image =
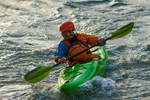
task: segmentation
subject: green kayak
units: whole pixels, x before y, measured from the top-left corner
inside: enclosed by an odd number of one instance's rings
[[[94,60],[80,64],[79,63],[74,66],[67,68],[63,69],[60,74],[58,80],[58,86],[61,92],[67,93],[71,93],[74,92],[77,87],[82,84],[86,82],[96,76],[103,76],[104,73],[106,69],[107,58],[108,58],[107,54],[105,50],[102,46],[97,46],[97,49],[93,52],[91,53],[99,57],[101,59],[99,60]]]

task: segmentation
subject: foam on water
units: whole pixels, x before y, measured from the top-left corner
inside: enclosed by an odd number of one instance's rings
[[[41,100],[49,98],[50,99],[64,100],[68,100],[68,98],[71,98],[76,100],[77,99],[87,100],[87,98],[95,99],[100,97],[102,98],[111,97],[113,95],[117,95],[118,91],[119,91],[118,89],[120,88],[119,84],[118,84],[114,81],[112,79],[99,77],[100,76],[96,76],[91,80],[90,80],[85,83],[81,85],[76,89],[74,93],[70,93],[69,95],[65,95],[64,93],[61,93],[57,87],[57,82],[56,84],[40,83],[38,85],[34,85],[34,88],[36,88],[32,96],[32,97],[38,99],[36,100]]]
[[[96,94],[96,96],[105,97],[111,96],[116,93],[117,93],[118,90],[116,90],[120,87],[115,83],[116,82],[111,79],[104,78],[97,76],[95,76],[92,80],[88,81],[85,83],[79,86],[79,91],[77,92],[83,94],[81,93],[86,94],[88,95],[89,93],[92,94]]]

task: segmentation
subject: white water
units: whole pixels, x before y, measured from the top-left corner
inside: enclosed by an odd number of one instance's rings
[[[150,90],[149,85],[150,45],[150,21],[150,5],[149,0],[80,0],[1,0],[0,5],[0,76],[0,99],[23,100],[30,100],[34,99],[41,100],[49,100],[53,99],[60,100],[89,100],[99,100],[99,98],[106,99],[137,99],[141,100],[143,99],[147,100],[150,98],[149,91]],[[108,41],[105,47],[108,54],[108,69],[105,74],[103,78],[97,77],[93,80],[89,81],[80,87],[83,91],[80,95],[76,94],[69,95],[65,95],[57,89],[57,80],[59,73],[66,65],[61,65],[53,70],[48,77],[41,82],[33,85],[26,82],[23,77],[26,73],[39,66],[48,65],[53,65],[54,63],[53,59],[54,53],[56,49],[59,42],[62,38],[59,31],[59,26],[64,22],[69,20],[74,21],[76,28],[76,32],[84,33],[89,34],[95,36],[107,38],[112,35],[110,34],[115,31],[121,27],[131,22],[136,22],[133,31],[128,35],[119,39],[113,40]],[[93,81],[97,82],[96,87],[92,86]],[[85,89],[88,92],[84,92]]]

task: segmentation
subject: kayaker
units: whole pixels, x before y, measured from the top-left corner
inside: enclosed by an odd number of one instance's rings
[[[54,57],[55,62],[60,63],[58,62],[64,63],[66,62],[66,58],[74,55],[75,54],[76,54],[81,51],[89,47],[89,45],[93,45],[98,42],[99,42],[100,45],[105,45],[106,43],[105,44],[105,39],[103,38],[94,37],[86,34],[80,33],[82,34],[76,33],[74,33],[75,27],[73,23],[74,22],[66,21],[68,22],[64,22],[60,27],[60,28],[59,32],[60,30],[62,37],[63,35],[63,40],[60,42],[56,51]],[[84,61],[92,59],[94,57],[90,51],[85,51],[87,52],[82,53],[70,60],[68,62],[69,65],[83,62]]]

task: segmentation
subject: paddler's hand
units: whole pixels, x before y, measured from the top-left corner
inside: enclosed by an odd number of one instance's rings
[[[62,59],[61,57],[58,61],[58,63],[66,63],[66,60],[64,56]]]
[[[100,38],[98,41],[101,46],[103,46],[107,43],[106,42],[104,38]]]

